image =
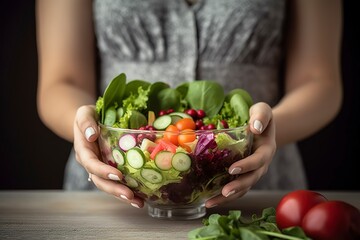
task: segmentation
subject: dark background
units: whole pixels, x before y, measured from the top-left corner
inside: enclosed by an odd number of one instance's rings
[[[0,189],[60,189],[62,186],[64,166],[72,145],[56,136],[41,123],[36,110],[37,58],[35,32],[35,1],[1,1],[0,6],[1,29],[0,42],[1,118],[0,169]],[[344,1],[344,21],[342,55],[342,71],[345,96],[342,110],[336,119],[328,126],[312,137],[300,142],[301,152],[303,156],[311,190],[360,190],[360,184],[356,162],[360,159],[358,155],[359,145],[358,135],[360,123],[355,114],[359,112],[359,102],[355,95],[359,90],[358,79],[360,68],[359,28],[357,24],[359,20],[359,16],[356,11],[356,1]]]

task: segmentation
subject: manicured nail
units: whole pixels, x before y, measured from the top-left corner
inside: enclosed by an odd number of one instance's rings
[[[120,179],[117,175],[113,174],[110,173],[108,176],[109,179],[116,181],[120,181]]]
[[[242,169],[238,167],[233,168],[230,172],[230,174],[235,175],[240,173]]]
[[[126,196],[121,194],[120,197],[125,200],[129,200]]]
[[[139,205],[138,205],[135,203],[131,203],[131,207],[132,206],[136,208],[140,208]]]
[[[228,192],[225,197],[228,197],[234,194],[235,192],[235,190],[231,190],[233,191]]]
[[[85,136],[88,141],[92,135],[93,136],[95,134],[95,130],[91,127],[87,127],[89,128],[86,128],[85,132]]]
[[[255,125],[253,125],[255,129],[261,133],[263,129],[263,125],[259,120],[255,120],[253,124]]]

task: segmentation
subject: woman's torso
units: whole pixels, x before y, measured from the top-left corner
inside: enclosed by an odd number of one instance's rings
[[[247,90],[253,97],[255,102],[263,101],[273,106],[278,102],[280,95],[281,78],[279,71],[282,58],[283,28],[286,4],[285,0],[228,0],[224,1],[212,0],[199,0],[191,6],[184,0],[95,0],[93,5],[95,29],[100,60],[100,79],[101,93],[114,77],[122,72],[126,73],[128,80],[139,79],[150,81],[163,81],[175,86],[181,82],[199,79],[215,80],[222,84],[226,91],[239,87]],[[294,188],[305,187],[305,179],[299,153],[295,145],[290,145],[278,150],[267,175],[262,178],[256,188]]]

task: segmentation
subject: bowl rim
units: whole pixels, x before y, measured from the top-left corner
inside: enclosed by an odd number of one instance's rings
[[[137,129],[119,128],[108,126],[99,122],[97,123],[100,128],[104,128],[108,130],[114,131],[118,131],[132,133],[154,133],[160,134],[163,133],[172,133],[176,134],[189,132],[197,134],[211,134],[211,133],[215,134],[224,132],[241,131],[246,131],[251,134],[250,128],[250,124],[248,123],[244,124],[244,125],[233,128],[214,129],[198,130],[193,130],[189,129],[187,130],[183,130],[179,132],[162,130],[143,130]]]

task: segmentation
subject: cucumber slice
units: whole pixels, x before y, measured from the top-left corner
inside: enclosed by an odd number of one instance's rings
[[[153,121],[153,125],[156,129],[160,130],[164,130],[165,129],[171,124],[172,120],[172,119],[170,115],[165,115],[161,116],[155,119],[154,123]]]
[[[177,122],[182,119],[184,119],[179,115],[171,115],[171,120],[172,118],[171,124],[175,125],[176,123]]]
[[[173,153],[169,151],[159,151],[155,156],[155,164],[159,169],[164,170],[170,170],[172,167],[172,158],[174,154],[175,153]]]
[[[139,169],[143,167],[145,163],[145,156],[143,152],[142,152],[140,148],[136,147],[130,149],[126,152],[126,156],[127,162],[128,164],[135,169]]]
[[[158,170],[149,168],[143,168],[140,173],[143,178],[147,181],[151,183],[156,184],[161,183],[163,181],[163,177],[161,173]]]
[[[178,152],[173,155],[171,162],[173,168],[181,172],[189,170],[191,166],[191,159],[186,153],[180,152]]]
[[[104,125],[108,126],[112,126],[116,121],[116,113],[117,115],[115,108],[116,107],[111,107],[106,110],[105,115]]]
[[[130,187],[135,188],[139,186],[138,182],[132,177],[128,175],[125,176],[126,185]]]
[[[115,161],[118,165],[123,166],[125,163],[125,156],[124,152],[116,148],[112,150],[112,156]]]
[[[173,112],[169,114],[171,116],[176,115],[181,117],[182,118],[191,118],[192,120],[192,118],[189,114],[182,112]]]

